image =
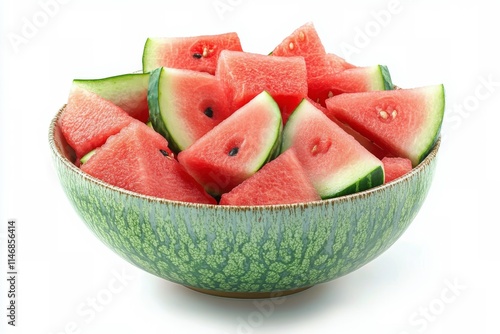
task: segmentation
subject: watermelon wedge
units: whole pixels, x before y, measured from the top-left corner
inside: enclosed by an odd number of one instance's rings
[[[150,116],[153,128],[167,139],[171,148],[177,152],[184,150],[230,115],[230,107],[222,86],[215,76],[206,73],[189,70],[168,68],[159,68],[151,72],[148,100],[151,115]]]
[[[197,181],[204,186],[207,191],[213,195],[219,195],[229,191],[254,174],[267,162],[275,157],[279,152],[282,123],[279,107],[268,92],[263,92],[257,96],[186,149],[178,154],[178,160]]]
[[[307,76],[305,63],[303,57],[285,57],[269,56],[249,53],[223,50],[220,55],[216,73],[228,95],[228,97],[232,102],[232,111],[241,107],[263,91],[267,91],[279,105],[284,123],[303,98],[307,97]]]
[[[265,165],[255,174],[237,186],[228,193],[222,195],[219,205],[259,205],[290,204],[294,203],[315,201],[321,199],[305,173],[293,149],[289,149],[273,160]]]
[[[215,74],[217,62],[219,55],[222,50],[226,50],[242,51],[241,43],[237,34],[233,32],[223,34],[186,37],[158,38],[148,38],[145,44],[143,54],[143,73],[149,72],[159,67],[166,67],[195,70]]]
[[[296,154],[318,193],[324,199],[345,195],[364,190],[382,184],[384,180],[384,174],[381,161],[373,155],[335,123],[328,119],[326,115],[305,99],[293,113],[284,129],[282,151],[292,147],[296,150]]]
[[[330,119],[334,122],[347,133],[359,142],[362,146],[379,159],[381,159],[389,154],[377,145],[374,142],[363,136],[358,132],[353,129],[348,125],[339,121],[334,117],[330,115]],[[326,114],[328,113],[328,110],[323,106],[317,102],[307,97],[307,99],[310,103],[319,110]]]
[[[84,172],[112,185],[145,195],[180,201],[210,204],[216,204],[215,199],[208,195],[204,190],[183,168],[173,157],[166,140],[160,135],[143,123],[135,121],[124,128],[117,134],[110,137],[81,167]]]
[[[93,80],[87,80],[77,79],[73,80],[73,85],[94,93],[111,102],[121,108],[132,117],[142,122],[147,123],[149,116],[149,112],[147,100],[148,85],[149,79],[149,74],[134,73]]]
[[[330,97],[344,93],[389,90],[394,88],[388,68],[383,65],[376,65],[374,66],[353,68],[329,74],[325,72],[320,76],[313,78],[309,80],[309,97],[325,106],[325,100]]]
[[[410,89],[401,89],[388,91],[370,92],[343,94],[327,99],[326,103],[328,111],[327,115],[332,116],[343,122],[348,124],[355,130],[376,143],[393,155],[410,159],[414,167],[423,160],[438,139],[443,118],[445,102],[443,84]]]
[[[394,157],[383,157],[382,162],[384,167],[385,177],[385,183],[390,182],[406,174],[412,170],[412,161],[406,158]]]
[[[117,133],[123,128],[132,122],[134,119],[128,115],[125,111],[112,103],[96,94],[76,85],[72,87],[65,110],[60,119],[60,124],[62,132],[68,144],[72,147],[76,154],[76,159],[75,163],[79,163],[80,159],[86,154],[105,143],[108,137]]]

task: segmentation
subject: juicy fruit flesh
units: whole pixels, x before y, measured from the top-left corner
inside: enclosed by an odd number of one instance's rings
[[[143,72],[148,72],[160,67],[169,67],[174,68],[187,69],[215,74],[218,56],[222,50],[226,50],[242,51],[240,40],[236,33],[225,33],[227,34],[196,36],[192,37],[154,38],[149,38],[145,45],[143,57]]]
[[[338,125],[331,121],[318,109],[313,106],[308,100],[304,100],[293,114],[284,130],[283,141],[283,149],[293,147],[296,151],[300,161],[309,177],[322,198],[334,197],[353,189],[363,190],[364,187],[375,186],[383,182],[383,173],[379,175],[382,168],[381,162],[364,148],[351,136],[345,133]],[[365,182],[366,178],[371,179]],[[372,172],[374,177],[372,181]]]
[[[235,110],[241,107],[263,91],[268,92],[279,105],[284,123],[303,98],[307,96],[307,76],[305,63],[303,57],[273,57],[262,55],[243,52],[228,51],[224,50],[220,55],[218,63],[216,76],[220,79],[227,93],[228,97],[232,102],[232,109]]]
[[[115,104],[126,112],[132,117],[142,122],[147,123],[149,116],[149,112],[147,100],[148,83],[150,74],[134,73],[94,80],[74,80],[72,84],[95,93],[105,99]]]
[[[385,176],[385,183],[387,183],[406,174],[412,170],[412,164],[410,160],[405,158],[395,157],[385,157],[381,160],[384,166]]]
[[[217,195],[227,192],[251,176],[265,163],[272,157],[278,145],[282,122],[278,106],[267,92],[263,92],[197,141],[187,149],[179,153],[178,160],[198,182],[205,186],[208,192]]]
[[[220,205],[257,205],[288,204],[315,201],[321,199],[305,173],[293,149],[289,149],[273,160],[264,166],[255,174],[233,189],[228,193],[222,195]]]
[[[375,142],[394,155],[409,158],[415,167],[432,148],[438,137],[444,113],[444,92],[442,84],[411,89],[401,89],[389,91],[356,93],[352,94],[344,94],[330,98],[326,101],[328,114],[348,124],[355,130]]]
[[[177,152],[184,150],[230,115],[229,104],[219,81],[213,76],[209,74],[195,71],[169,68],[158,68],[151,73],[149,101],[151,112],[151,117],[154,128],[168,139],[173,150]]]
[[[201,186],[194,181],[173,157],[168,147],[168,142],[156,132],[142,123],[135,121],[112,137],[89,158],[87,162],[82,165],[81,169],[87,173],[106,182],[119,187],[142,194],[173,200],[210,204],[215,204],[215,200],[203,191]]]
[[[133,119],[125,111],[94,93],[88,91],[77,86],[73,86],[68,101],[65,111],[61,116],[60,121],[61,129],[68,143],[76,153],[76,160],[77,162],[86,154],[105,143],[108,137],[119,132],[123,128],[129,124]]]

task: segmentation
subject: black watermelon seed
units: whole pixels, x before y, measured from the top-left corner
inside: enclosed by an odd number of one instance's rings
[[[193,58],[197,59],[201,59],[202,58],[202,54],[198,53],[194,53],[193,56]]]
[[[163,156],[168,157],[168,155],[167,151],[166,151],[162,149],[159,150]]]
[[[213,116],[213,111],[211,107],[207,107],[204,112],[204,113],[207,117],[212,118]]]
[[[230,156],[236,156],[238,154],[239,148],[237,147],[235,147],[231,149],[228,154]]]

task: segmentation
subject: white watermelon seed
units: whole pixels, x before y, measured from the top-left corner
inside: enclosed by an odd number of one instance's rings
[[[380,110],[379,113],[380,117],[385,120],[386,119],[387,119],[389,115],[388,114],[386,111],[382,110]]]
[[[299,39],[300,41],[304,41],[305,37],[304,33],[301,31],[299,34]]]
[[[330,98],[334,96],[333,92],[331,91],[328,92],[328,97]]]
[[[289,49],[292,50],[294,49],[294,44],[295,43],[291,42],[289,44]]]
[[[395,110],[393,110],[391,114],[391,116],[394,120],[395,119],[397,115],[397,111]]]
[[[208,49],[209,48],[205,47],[203,49],[203,54],[202,55],[203,57],[207,57],[208,53]]]

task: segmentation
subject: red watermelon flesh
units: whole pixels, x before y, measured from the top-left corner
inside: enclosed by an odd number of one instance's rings
[[[309,87],[309,97],[325,106],[325,100],[333,96],[345,93],[349,93],[384,90],[393,88],[392,83],[388,74],[387,68],[380,65],[365,67],[358,67],[344,70],[332,73],[324,72],[322,76],[316,78],[311,81]]]
[[[307,97],[307,75],[305,62],[303,57],[285,57],[269,56],[249,53],[223,50],[220,55],[216,73],[228,95],[228,99],[232,100],[232,110],[237,110],[263,91],[267,91],[279,105],[284,123],[303,98]]]
[[[81,168],[86,173],[112,185],[145,195],[179,201],[210,204],[216,204],[215,199],[208,195],[204,190],[185,170],[174,158],[165,139],[145,124],[135,120],[117,134],[110,137],[103,146],[98,149]]]
[[[265,165],[254,175],[233,189],[228,193],[222,195],[220,202],[221,205],[258,205],[289,204],[303,202],[315,201],[321,199],[311,182],[306,175],[293,149],[289,149],[275,159]]]
[[[68,144],[73,148],[76,154],[76,163],[82,157],[94,149],[104,144],[108,137],[117,133],[123,128],[135,120],[119,107],[95,94],[77,86],[73,86],[66,106],[60,118],[60,127]]]
[[[392,155],[410,159],[414,167],[422,161],[434,145],[439,135],[444,113],[444,89],[442,84],[417,88],[343,94],[326,99],[327,110],[327,116],[332,116],[343,122],[348,124],[355,130],[376,143]]]
[[[412,170],[412,161],[406,158],[394,157],[383,157],[382,162],[384,167],[385,175],[385,183],[387,183],[406,174]]]
[[[381,159],[386,156],[388,153],[372,141],[362,135],[358,132],[353,129],[348,125],[339,121],[339,120],[334,117],[330,115],[329,118],[347,133],[352,136],[366,149],[375,156],[379,159]],[[306,99],[318,109],[322,111],[324,114],[328,114],[328,110],[320,104],[316,102],[309,98]]]
[[[307,72],[308,94],[313,100],[324,104],[324,97],[321,96],[321,91],[325,89],[322,84],[327,76],[355,67],[347,62],[342,58],[334,54],[327,54],[313,23],[307,23],[296,29],[291,35],[287,37],[273,50],[272,55],[285,57],[300,56],[304,58],[306,65]]]
[[[383,183],[383,169],[381,161],[374,156],[353,138],[309,102],[305,99],[293,113],[284,129],[282,149],[294,148],[301,163],[309,178],[322,198],[330,198],[360,191],[379,185]]]
[[[282,125],[280,111],[276,103],[268,93],[263,92],[223,121],[185,150],[178,154],[178,160],[197,181],[204,186],[209,193],[217,195],[227,192],[254,174],[268,161],[275,156],[279,148],[279,142]]]
[[[187,69],[215,74],[218,58],[221,51],[226,50],[242,51],[241,44],[237,33],[231,32],[225,34],[188,37],[156,38],[148,38],[144,47],[143,60],[143,72],[149,72],[159,67],[166,67],[183,69]]]
[[[303,56],[319,54],[326,54],[325,49],[317,32],[312,22],[308,22],[295,30],[292,34],[287,37],[273,50],[272,55],[279,56]]]

